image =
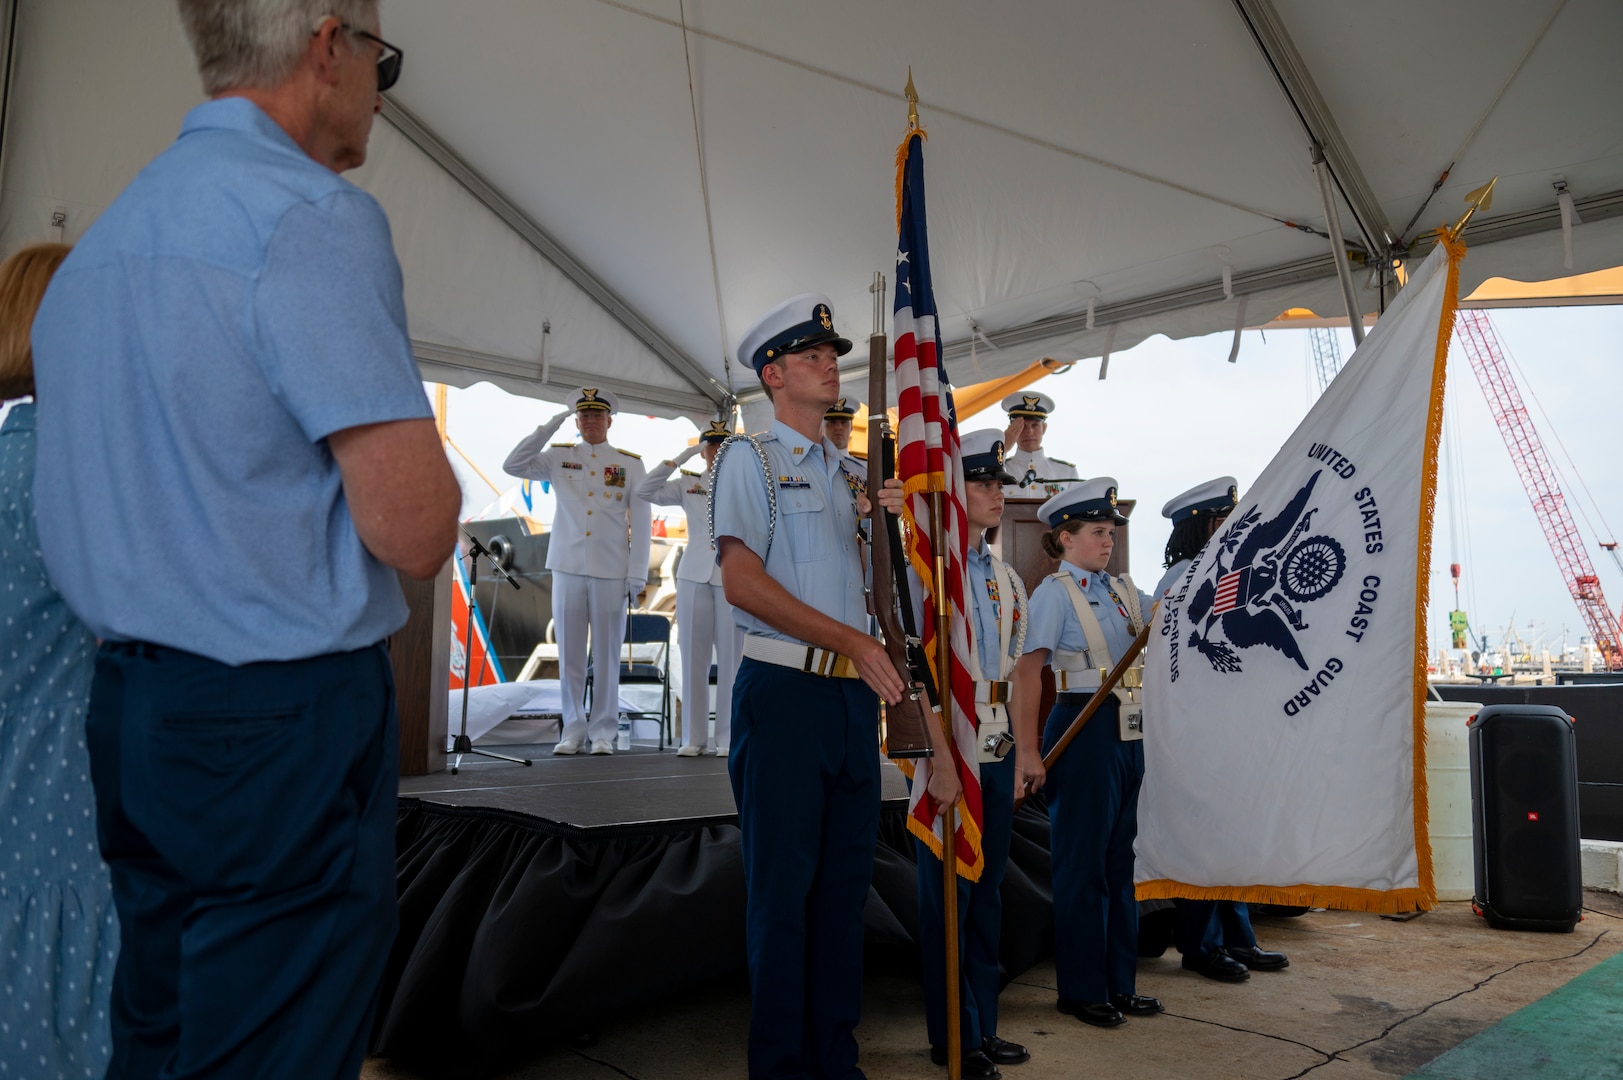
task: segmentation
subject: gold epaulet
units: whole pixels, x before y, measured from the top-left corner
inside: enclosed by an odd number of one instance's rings
[[[568,449],[576,447],[576,443],[560,442],[551,444],[551,448],[561,448]]]
[[[641,460],[641,455],[625,449],[616,448],[619,453],[637,460]]]
[[[1061,459],[1050,457],[1049,460],[1053,463],[1072,468],[1076,468],[1075,464]]]
[[[696,478],[702,476],[702,473],[684,469],[680,470],[680,475]]]

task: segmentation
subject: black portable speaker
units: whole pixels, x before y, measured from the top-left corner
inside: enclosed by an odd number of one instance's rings
[[[1475,907],[1496,928],[1571,932],[1582,915],[1582,891],[1574,729],[1570,716],[1555,706],[1521,704],[1485,706],[1470,722],[1469,738],[1473,815]]]

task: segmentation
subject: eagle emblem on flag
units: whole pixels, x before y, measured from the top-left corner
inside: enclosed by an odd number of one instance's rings
[[[1206,657],[1216,671],[1224,673],[1241,671],[1240,655],[1234,650],[1265,646],[1277,650],[1306,671],[1310,666],[1297,642],[1296,633],[1307,629],[1306,605],[1330,595],[1344,577],[1348,559],[1340,542],[1328,534],[1309,535],[1317,508],[1308,506],[1322,471],[1316,471],[1277,515],[1263,523],[1256,504],[1230,523],[1217,540],[1217,555],[1207,578],[1197,587],[1186,612],[1193,628],[1188,644]],[[1232,555],[1232,562],[1225,566],[1224,557]]]

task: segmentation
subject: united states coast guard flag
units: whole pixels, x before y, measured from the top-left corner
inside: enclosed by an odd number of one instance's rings
[[[904,519],[910,524],[908,558],[927,590],[921,633],[941,697],[942,713],[951,717],[954,744],[950,759],[964,787],[957,814],[955,852],[959,875],[978,881],[983,867],[981,840],[982,804],[975,752],[976,736],[974,676],[968,668],[969,636],[964,587],[968,529],[963,476],[951,386],[941,359],[928,256],[922,151],[923,131],[914,128],[898,149],[898,250],[893,318],[895,378],[898,404],[897,471],[906,492]],[[948,757],[940,753],[935,759],[918,759],[912,778],[908,827],[941,856],[943,833],[942,809],[926,791],[931,768],[945,766]],[[945,543],[945,581],[936,580],[928,492],[942,492]],[[946,678],[939,670],[935,614],[941,604],[948,607],[951,660]]]
[[[1405,911],[1434,905],[1427,827],[1423,714],[1426,691],[1423,629],[1447,345],[1454,316],[1460,246],[1440,243],[1218,531],[1161,603],[1145,654],[1145,770],[1136,847],[1138,896],[1243,900],[1376,911]]]

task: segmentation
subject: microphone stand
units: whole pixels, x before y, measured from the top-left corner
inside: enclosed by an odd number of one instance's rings
[[[454,758],[450,771],[454,775],[458,774],[464,755],[477,755],[527,766],[533,765],[531,759],[509,756],[474,747],[467,733],[469,696],[472,682],[471,657],[473,649],[476,602],[477,566],[481,554],[487,558],[495,575],[509,584],[516,590],[520,588],[519,582],[502,567],[494,556],[471,534],[462,530],[468,546],[469,575],[468,610],[465,633],[466,647],[462,694],[461,725],[460,733],[454,736],[452,751]]]

